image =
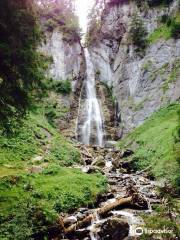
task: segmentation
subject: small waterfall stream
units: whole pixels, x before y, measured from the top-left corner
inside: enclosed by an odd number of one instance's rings
[[[91,145],[90,144],[94,145],[103,146],[104,144],[103,120],[100,104],[97,98],[96,90],[95,75],[94,68],[93,64],[91,60],[90,54],[87,48],[85,48],[84,53],[85,51],[86,67],[86,79],[84,85],[84,89],[85,97],[81,97],[80,104],[79,108],[80,108],[78,119],[78,125],[81,125],[81,127],[77,127],[78,135],[78,140],[83,143],[87,145]]]
[[[92,162],[86,164],[82,168],[82,172],[87,172],[92,168],[93,170],[93,159],[98,156],[103,157],[105,165],[102,169],[108,180],[110,193],[114,196],[101,201],[96,208],[83,211],[84,217],[94,213],[90,223],[83,228],[78,229],[70,239],[81,239],[98,240],[102,239],[100,234],[103,230],[103,226],[106,227],[107,222],[113,219],[120,219],[129,225],[129,231],[125,234],[129,237],[136,237],[135,231],[137,227],[143,227],[144,223],[142,218],[137,213],[136,209],[126,208],[123,210],[119,209],[115,209],[109,212],[109,215],[103,216],[104,217],[98,215],[98,208],[115,202],[120,197],[127,196],[129,189],[131,185],[138,196],[141,196],[141,200],[145,199],[140,203],[144,203],[142,213],[148,213],[152,211],[148,195],[150,190],[150,195],[156,198],[156,194],[153,196],[154,183],[142,175],[138,175],[135,173],[124,173],[114,169],[113,161],[119,157],[119,151],[115,152],[113,148],[107,148],[104,143],[104,135],[103,117],[100,102],[98,99],[96,91],[96,85],[94,68],[89,51],[86,47],[85,51],[86,69],[86,78],[82,87],[79,102],[78,116],[76,126],[76,135],[78,141],[86,145],[93,145],[91,146],[85,146],[85,148],[92,148],[94,155],[92,153]],[[94,152],[94,145],[102,147],[98,148],[100,152]],[[84,234],[88,237],[76,237],[76,234]],[[82,214],[81,212],[77,212],[75,216],[78,222],[78,216]],[[119,119],[120,117],[118,114],[118,105],[115,114]]]

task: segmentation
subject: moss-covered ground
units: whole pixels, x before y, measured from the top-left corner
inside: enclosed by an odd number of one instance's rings
[[[73,165],[81,163],[80,153],[78,149],[74,147],[72,142],[64,138],[55,126],[54,116],[52,121],[46,116],[49,109],[46,104],[41,103],[41,107],[38,106],[31,111],[27,115],[26,119],[22,120],[21,125],[10,135],[1,134],[0,139],[0,225],[0,239],[14,239],[18,240],[29,239],[34,239],[34,234],[42,233],[41,239],[46,239],[50,227],[56,224],[59,214],[66,212],[72,211],[81,206],[86,206],[93,203],[98,195],[106,190],[106,181],[105,177],[98,173],[89,175],[81,172],[80,170],[73,168]],[[63,115],[64,110],[52,108],[54,112],[58,111]],[[32,170],[33,168],[39,171]]]

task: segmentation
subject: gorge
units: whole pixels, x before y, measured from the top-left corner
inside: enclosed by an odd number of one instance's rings
[[[0,133],[0,239],[35,240],[47,239],[52,240],[107,240],[150,239],[176,240],[179,236],[180,150],[180,9],[179,0],[98,0],[87,3],[92,5],[87,16],[87,31],[84,38],[79,25],[77,13],[81,14],[85,1],[78,1],[81,6],[79,12],[75,9],[77,2],[68,0],[42,0],[38,1],[20,0],[16,2],[9,0],[2,0],[0,9],[0,47]],[[85,12],[81,16],[84,20]]]

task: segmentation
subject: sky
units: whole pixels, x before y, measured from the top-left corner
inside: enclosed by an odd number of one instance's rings
[[[81,28],[83,32],[84,33],[86,32],[87,24],[87,20],[88,10],[91,9],[95,1],[96,0],[76,0],[76,11],[79,18],[80,29]]]

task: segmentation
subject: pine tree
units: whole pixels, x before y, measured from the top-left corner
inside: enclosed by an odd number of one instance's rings
[[[1,0],[0,3],[0,129],[9,129],[17,119],[21,119],[30,103],[31,94],[35,85],[40,83],[44,76],[41,68],[42,58],[36,50],[41,38],[41,34],[38,26],[37,19],[34,9],[33,0]]]
[[[130,23],[130,28],[129,32],[132,43],[137,47],[137,51],[141,51],[145,49],[147,42],[146,43],[147,32],[146,28],[144,26],[142,19],[137,12],[135,12],[132,17],[131,24]]]

